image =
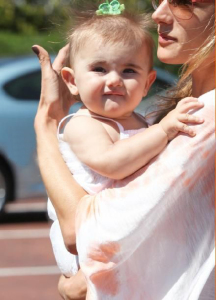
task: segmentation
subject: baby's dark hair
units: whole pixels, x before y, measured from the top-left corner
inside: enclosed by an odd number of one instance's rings
[[[95,11],[87,11],[82,13],[78,12],[74,13],[73,21],[75,21],[73,27],[70,31],[68,41],[69,39],[70,48],[68,62],[68,66],[72,67],[77,54],[82,47],[92,40],[98,39],[102,39],[103,45],[112,44],[119,44],[119,47],[129,46],[133,45],[135,50],[145,45],[147,48],[148,56],[145,61],[149,64],[149,70],[151,70],[153,66],[153,56],[154,42],[149,32],[153,25],[150,14],[142,14],[132,13],[125,11],[119,15],[96,15]]]

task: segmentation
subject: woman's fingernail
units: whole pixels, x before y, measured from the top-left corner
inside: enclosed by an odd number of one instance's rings
[[[39,50],[36,46],[32,46],[32,48],[33,52],[37,55],[39,55]]]

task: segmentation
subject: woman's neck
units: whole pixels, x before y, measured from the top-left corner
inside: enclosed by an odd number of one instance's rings
[[[205,60],[205,64],[202,64],[198,69],[193,72],[192,77],[192,94],[194,97],[198,97],[206,93],[211,90],[215,89],[215,62],[209,61],[210,60],[206,61]]]

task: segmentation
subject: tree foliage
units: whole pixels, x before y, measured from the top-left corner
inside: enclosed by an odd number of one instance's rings
[[[45,47],[50,52],[56,52],[65,44],[70,22],[70,8],[76,6],[82,9],[89,6],[92,3],[98,6],[107,0],[0,0],[0,51],[0,55],[17,55],[30,53],[32,44],[39,44]],[[122,3],[129,9],[140,11],[152,12],[151,0],[118,0]],[[155,64],[176,73],[176,67],[165,65],[158,61],[155,54]],[[152,32],[153,36],[156,42],[157,35],[156,32]]]
[[[38,32],[42,30],[45,31],[49,31],[53,27],[52,20],[54,16],[60,19],[65,19],[64,9],[65,5],[60,5],[66,1],[54,0],[48,1],[14,0],[0,0],[0,16],[1,14],[0,23],[0,30],[5,30],[10,31],[16,33],[23,33],[30,34]]]
[[[29,34],[38,32],[42,30],[47,31],[54,27],[55,21],[56,20],[63,22],[66,22],[68,17],[68,12],[71,6],[78,4],[82,1],[66,0],[55,0],[39,1],[27,0],[0,0],[0,30],[5,30],[17,33],[24,33]],[[128,7],[136,8],[149,11],[151,6],[149,0],[141,0],[137,1],[129,0],[124,0],[125,5]],[[90,0],[86,2],[92,2],[98,4],[98,5],[105,0],[100,1],[96,0]],[[83,7],[85,7],[85,0],[83,3]]]

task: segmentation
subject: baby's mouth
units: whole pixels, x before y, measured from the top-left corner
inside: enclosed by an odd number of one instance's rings
[[[105,92],[104,95],[109,96],[123,96],[125,95],[121,92],[115,91],[108,91],[110,92]]]

